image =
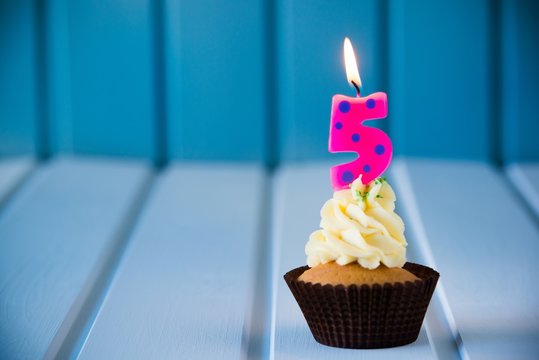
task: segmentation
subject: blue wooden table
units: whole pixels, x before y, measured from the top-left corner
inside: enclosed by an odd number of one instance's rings
[[[0,161],[0,359],[70,358],[93,359],[215,359],[254,358],[269,359],[350,359],[354,358],[425,359],[495,359],[536,358],[539,353],[539,293],[535,287],[539,273],[535,258],[539,250],[539,164],[514,164],[502,170],[480,162],[440,161],[403,158],[395,160],[388,175],[397,193],[397,206],[406,221],[410,260],[433,266],[442,276],[418,340],[409,346],[379,350],[348,350],[325,347],[315,342],[299,309],[281,276],[288,270],[305,263],[304,246],[309,234],[318,227],[320,206],[332,195],[328,180],[328,162],[283,165],[271,173],[253,164],[175,163],[158,172],[142,161],[113,160],[104,158],[58,157],[45,163],[19,158]]]

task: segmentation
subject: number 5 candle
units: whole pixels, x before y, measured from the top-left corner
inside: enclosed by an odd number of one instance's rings
[[[348,82],[356,88],[357,97],[349,97],[342,95],[333,95],[330,126],[329,147],[329,152],[333,153],[340,152],[354,152],[359,156],[354,161],[332,167],[330,172],[333,189],[338,190],[348,188],[350,183],[360,175],[362,183],[366,184],[373,180],[386,170],[391,160],[393,150],[391,141],[386,133],[376,128],[364,126],[363,121],[387,117],[387,93],[379,92],[364,97],[360,96],[361,82],[352,46],[349,39],[345,37],[344,46],[344,56]]]

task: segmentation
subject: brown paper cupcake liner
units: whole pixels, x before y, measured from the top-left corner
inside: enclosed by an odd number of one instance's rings
[[[388,284],[338,286],[307,283],[297,279],[309,266],[299,267],[285,274],[284,278],[299,305],[301,310],[316,341],[325,345],[344,348],[383,348],[399,346],[414,342],[417,338],[428,306],[440,274],[429,267],[407,262],[403,267],[421,279],[411,282]]]

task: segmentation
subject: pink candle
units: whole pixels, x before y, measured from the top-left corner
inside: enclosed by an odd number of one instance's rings
[[[363,184],[367,184],[383,173],[388,167],[392,157],[393,148],[390,140],[386,133],[376,128],[364,126],[363,122],[367,120],[383,118],[387,116],[387,94],[379,92],[363,97],[359,97],[359,88],[361,84],[351,45],[348,39],[345,39],[345,59],[348,79],[350,83],[354,85],[358,91],[357,97],[349,97],[342,95],[334,95],[332,103],[329,143],[329,151],[333,153],[338,152],[355,152],[359,157],[351,162],[331,167],[331,180],[334,190],[338,190],[348,188],[350,183],[360,175]]]

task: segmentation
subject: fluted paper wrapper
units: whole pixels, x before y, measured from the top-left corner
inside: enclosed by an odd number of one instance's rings
[[[440,274],[429,267],[407,262],[403,267],[421,279],[411,282],[388,284],[338,286],[307,283],[297,279],[309,266],[299,267],[285,274],[284,278],[298,303],[312,333],[316,341],[325,345],[344,348],[385,348],[413,343],[417,338],[428,306]]]

